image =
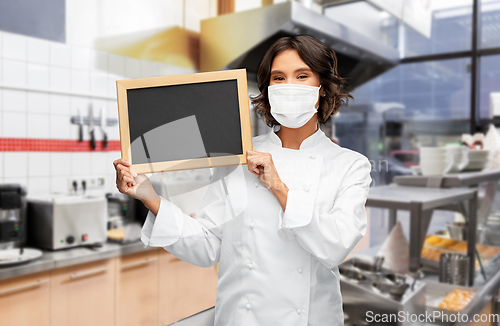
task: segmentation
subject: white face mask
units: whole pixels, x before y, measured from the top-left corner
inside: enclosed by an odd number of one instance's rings
[[[315,106],[318,101],[319,90],[321,86],[318,87],[312,86],[292,84],[277,84],[275,85],[268,86],[268,94],[269,102],[271,107],[270,112],[273,117],[283,126],[290,128],[299,128],[306,124],[317,111]]]

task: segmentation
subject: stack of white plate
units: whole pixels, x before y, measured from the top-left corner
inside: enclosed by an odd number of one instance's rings
[[[489,151],[487,150],[471,149],[468,154],[468,163],[464,169],[465,170],[482,170],[485,166],[488,160]]]
[[[436,175],[441,175],[448,172],[452,168],[453,162],[453,155],[450,155],[451,152],[448,147],[420,147],[420,168],[423,176]]]
[[[468,154],[470,150],[467,146],[447,146],[448,154],[452,156],[450,159],[453,161],[450,169],[448,172],[452,173],[456,173],[462,171],[467,165],[469,161]]]

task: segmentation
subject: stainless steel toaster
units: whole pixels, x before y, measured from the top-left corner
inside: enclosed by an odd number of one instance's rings
[[[54,250],[100,243],[104,243],[107,239],[106,228],[107,216],[107,201],[105,197],[74,196],[51,196],[49,197],[28,198],[27,202],[27,225],[28,233],[27,237],[28,243],[38,247]]]

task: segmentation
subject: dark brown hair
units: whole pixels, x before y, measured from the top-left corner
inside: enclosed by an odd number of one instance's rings
[[[271,69],[274,58],[280,53],[287,50],[296,50],[301,59],[315,72],[319,73],[320,79],[320,84],[327,95],[320,98],[317,117],[320,123],[325,123],[329,117],[336,114],[343,102],[348,103],[349,98],[353,99],[351,94],[352,90],[345,79],[338,75],[337,68],[337,58],[335,52],[327,45],[308,35],[297,35],[299,36],[283,37],[274,42],[264,55],[259,67],[257,77],[260,93],[259,95],[251,97],[251,102],[258,115],[263,118],[268,126],[272,127],[279,124],[270,113],[270,106],[268,98],[267,89],[270,83]]]

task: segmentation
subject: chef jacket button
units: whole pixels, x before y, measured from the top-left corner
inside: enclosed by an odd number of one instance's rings
[[[307,186],[305,186],[304,189],[305,192],[307,192],[311,189]]]
[[[253,268],[253,264],[251,263],[249,263],[248,266],[249,269],[252,269]]]
[[[303,269],[299,267],[297,270],[297,272],[301,274],[303,271]]]
[[[246,305],[247,310],[250,310],[251,306],[250,302],[249,304],[248,302]]]
[[[256,188],[259,187],[259,182],[255,182],[255,184],[254,184]]]
[[[252,230],[254,228],[254,224],[252,221],[249,225],[249,226]]]
[[[301,310],[300,308],[296,310],[297,314],[299,314],[300,315],[302,311]]]
[[[313,154],[309,157],[312,159],[315,159],[316,157],[317,156]]]

